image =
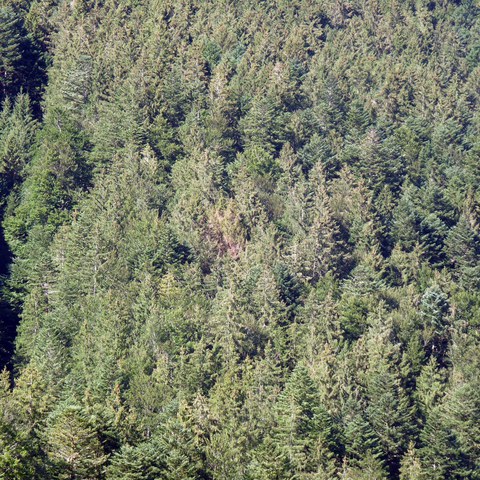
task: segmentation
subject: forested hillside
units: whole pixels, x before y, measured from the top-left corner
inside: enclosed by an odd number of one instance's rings
[[[1,215],[0,388],[0,480],[407,480],[480,479],[480,2],[467,0],[0,0],[0,211]]]

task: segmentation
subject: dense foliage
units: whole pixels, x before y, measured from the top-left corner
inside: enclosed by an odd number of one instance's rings
[[[0,189],[3,239],[0,245],[3,273],[0,336],[0,469],[0,479],[209,480],[405,480],[480,479],[480,3],[471,0],[0,0]]]

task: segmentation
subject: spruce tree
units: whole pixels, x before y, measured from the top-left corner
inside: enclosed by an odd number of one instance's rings
[[[480,241],[477,235],[465,217],[462,215],[456,226],[450,231],[445,242],[445,250],[448,257],[454,266],[462,284],[468,287],[476,287],[480,278],[480,274],[478,265],[480,252]]]
[[[97,433],[92,426],[86,413],[80,406],[67,405],[52,414],[49,419],[45,432],[45,438],[49,456],[56,464],[60,470],[58,478],[63,479],[99,478],[107,458]]]
[[[1,61],[0,65],[1,91],[1,101],[18,91],[21,81],[22,72],[21,71],[21,64],[23,53],[22,39],[20,19],[12,8],[2,7],[0,10],[0,55]]]
[[[281,463],[281,468],[286,478],[297,475],[301,476],[306,474],[325,471],[330,472],[335,471],[335,454],[341,450],[335,427],[331,418],[320,403],[318,393],[311,379],[307,370],[304,366],[297,366],[291,375],[278,401],[276,408],[276,417],[277,425],[273,431],[273,437],[276,443],[275,454]]]

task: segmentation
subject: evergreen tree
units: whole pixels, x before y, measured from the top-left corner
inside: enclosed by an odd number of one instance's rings
[[[259,464],[259,474],[265,476],[269,470],[273,474],[272,467],[278,478],[288,478],[316,473],[331,474],[335,471],[335,453],[341,449],[332,419],[320,404],[318,394],[305,367],[298,366],[292,373],[278,401],[276,408],[276,420],[277,424],[272,433],[273,435],[262,448],[267,449],[264,459],[268,462],[265,466]],[[267,466],[272,457],[276,459],[275,466]]]
[[[400,474],[400,480],[421,480],[426,477],[424,477],[423,470],[420,462],[416,454],[415,449],[413,444],[411,443],[407,452],[404,456],[401,463]]]
[[[0,342],[1,362],[11,369],[0,378],[0,479],[303,479],[477,479],[479,470],[478,333],[480,306],[478,267],[480,211],[478,155],[480,151],[479,81],[480,7],[473,1],[253,1],[147,0],[143,2],[6,0],[0,3]]]
[[[269,152],[275,151],[283,139],[283,112],[277,104],[274,98],[262,94],[253,98],[247,114],[241,119],[239,127],[243,135],[243,143],[246,148],[251,147],[260,147]]]
[[[45,434],[49,456],[57,465],[60,470],[58,477],[67,479],[98,478],[107,459],[97,433],[91,425],[86,412],[77,406],[67,405],[62,409],[55,412],[50,416]]]
[[[478,263],[480,242],[466,218],[462,216],[457,224],[449,233],[445,243],[445,250],[450,260],[454,265],[461,282],[467,287],[477,287],[479,275],[478,268]]]
[[[427,347],[441,360],[445,354],[448,343],[448,315],[449,305],[447,296],[435,285],[426,290],[422,297],[420,307],[420,313],[423,321],[424,329],[424,340]]]
[[[85,478],[98,477],[107,459],[97,434],[90,424],[87,415],[80,407],[72,406],[66,406],[63,410],[56,412],[51,416],[45,432],[49,456],[60,468],[59,478]]]
[[[388,478],[381,461],[371,454],[367,453],[358,463],[358,466],[354,467],[349,467],[347,464],[342,473],[343,478],[350,480],[368,480],[366,479],[383,480]]]
[[[37,102],[45,79],[45,66],[38,49],[34,43],[25,27],[20,8],[16,7],[14,2],[1,5],[0,12],[0,53],[1,89],[0,100],[1,104],[8,97],[14,97],[22,90],[30,95]]]
[[[2,195],[4,199],[10,192],[23,178],[25,168],[31,159],[34,140],[34,136],[36,129],[36,123],[32,116],[29,97],[25,95],[20,95],[16,98],[14,107],[11,110],[9,102],[5,102],[2,115],[5,119],[0,135],[0,168]]]
[[[2,102],[8,96],[17,92],[21,82],[21,63],[23,52],[22,44],[20,19],[13,9],[3,7],[0,11],[0,32],[1,72],[1,84],[2,94],[1,98]]]

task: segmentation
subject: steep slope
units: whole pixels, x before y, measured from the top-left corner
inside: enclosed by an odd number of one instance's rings
[[[12,372],[4,371],[0,402],[0,478],[13,479],[356,479],[477,479],[480,468],[479,433],[480,274],[479,183],[480,7],[473,1],[282,1],[126,0],[50,2],[9,3],[0,10],[0,51],[5,51],[0,138],[4,209],[2,228],[13,256],[3,300],[20,313]],[[35,54],[37,70],[24,71]]]

